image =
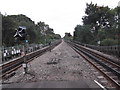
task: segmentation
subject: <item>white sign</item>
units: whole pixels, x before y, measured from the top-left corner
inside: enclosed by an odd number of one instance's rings
[[[4,53],[4,57],[8,56],[6,55],[8,54]]]
[[[96,42],[99,44],[100,44],[100,41]]]
[[[22,65],[25,69],[27,66],[24,62]]]

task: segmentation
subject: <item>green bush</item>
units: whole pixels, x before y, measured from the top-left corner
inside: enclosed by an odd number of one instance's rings
[[[118,45],[118,40],[110,39],[105,39],[101,41],[101,45],[104,46],[109,46],[114,45]]]

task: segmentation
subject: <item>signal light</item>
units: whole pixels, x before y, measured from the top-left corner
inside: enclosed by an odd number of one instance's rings
[[[14,36],[14,38],[19,38],[21,41],[26,39],[27,34],[26,29],[26,27],[20,26],[16,29],[16,32]]]

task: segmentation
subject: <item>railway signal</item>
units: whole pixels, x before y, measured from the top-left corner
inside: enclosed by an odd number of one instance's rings
[[[22,41],[26,39],[27,36],[26,27],[20,26],[16,29],[16,32],[14,36],[14,38],[18,38]]]
[[[23,66],[25,75],[27,72],[27,68],[29,67],[27,67],[26,54],[25,45],[27,41],[28,43],[28,40],[26,40],[27,36],[26,27],[22,26],[19,26],[16,30],[16,32],[14,36],[14,37],[19,43],[19,40],[23,42],[23,49],[24,55],[23,53],[24,57],[24,61]]]

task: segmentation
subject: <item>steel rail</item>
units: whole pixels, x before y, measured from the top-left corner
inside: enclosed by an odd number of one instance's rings
[[[4,76],[5,78],[5,75],[9,74],[17,69],[22,66],[23,61],[24,63],[23,57],[19,57],[21,58],[17,58],[16,60],[11,61],[7,63],[7,62],[1,65],[0,68],[0,74],[1,72],[0,78],[1,80]],[[51,49],[52,49],[61,43],[61,39],[59,42],[53,44],[53,45],[45,47],[36,51],[26,54],[27,62],[29,62],[33,60],[35,56],[36,57],[37,57],[50,50]]]
[[[90,56],[88,59],[88,57],[84,52],[83,54],[83,50],[81,50],[72,43],[70,42],[66,42],[70,45],[68,46],[72,46],[70,47],[72,48],[86,60],[91,64],[105,76],[107,80],[111,81],[112,85],[113,83],[115,87],[119,89],[120,88],[120,84],[118,82],[108,75],[102,70],[97,66],[94,64],[92,60],[90,60]],[[100,61],[99,64],[101,64]],[[87,57],[86,58],[86,56],[87,56]],[[92,57],[92,59],[93,59],[93,58]]]
[[[120,62],[118,62],[112,59],[102,55],[90,50],[89,48],[89,50],[87,49],[83,46],[77,43],[73,42],[74,44],[80,47],[85,50],[86,50],[91,53],[98,57],[100,57],[102,60],[104,58],[105,61],[110,63],[114,65],[119,68],[120,68]]]

